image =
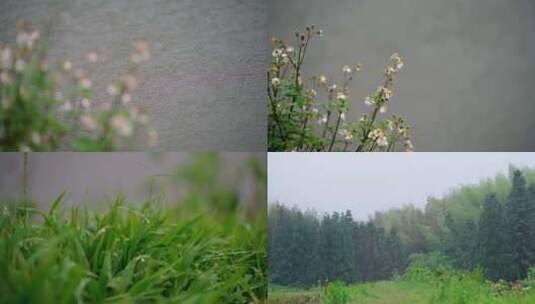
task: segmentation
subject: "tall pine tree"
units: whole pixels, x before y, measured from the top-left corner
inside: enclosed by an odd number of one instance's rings
[[[479,245],[481,266],[485,269],[485,274],[488,279],[496,281],[503,278],[510,278],[509,265],[511,261],[504,245],[508,243],[505,219],[503,209],[501,204],[497,199],[495,194],[490,194],[485,200],[479,223]]]
[[[519,170],[515,170],[513,174],[511,191],[506,208],[506,212],[509,236],[510,236],[509,251],[513,260],[510,267],[512,274],[511,278],[515,280],[525,278],[529,268],[533,259],[530,249],[531,245],[530,234],[530,224],[528,198],[528,194],[525,180],[522,174]]]

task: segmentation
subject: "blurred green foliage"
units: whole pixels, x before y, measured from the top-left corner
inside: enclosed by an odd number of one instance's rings
[[[172,206],[162,200],[152,199],[136,208],[120,196],[105,211],[90,211],[86,208],[65,206],[60,195],[47,212],[32,207],[31,202],[4,205],[0,220],[0,303],[157,303],[161,302],[182,303],[246,303],[263,302],[267,296],[267,225],[264,211],[248,213],[239,196],[235,185],[225,185],[220,174],[221,164],[218,154],[194,154],[192,161],[177,170],[177,179],[186,185],[188,196]],[[245,166],[259,178],[252,183],[265,181],[265,173],[261,164],[253,160]],[[260,192],[265,191],[265,184],[258,187]],[[259,203],[265,207],[265,200]]]

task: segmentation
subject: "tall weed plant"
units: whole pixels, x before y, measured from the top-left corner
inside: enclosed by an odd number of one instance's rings
[[[267,74],[268,114],[268,151],[355,151],[359,152],[374,151],[410,151],[414,150],[410,137],[410,128],[404,119],[395,115],[389,118],[382,118],[391,102],[394,92],[394,82],[395,78],[404,65],[401,57],[394,52],[384,70],[384,82],[369,96],[351,96],[350,86],[355,76],[361,69],[361,64],[346,65],[341,68],[342,76],[339,82],[322,74],[310,76],[302,74],[306,56],[313,41],[323,36],[323,31],[313,26],[307,26],[303,32],[296,32],[293,45],[275,37],[272,38],[273,48],[270,67]],[[358,117],[349,117],[349,110],[354,102],[361,98],[369,110]]]
[[[42,34],[25,22],[18,20],[15,44],[0,44],[0,151],[106,151],[131,149],[136,145],[155,147],[158,142],[158,134],[152,126],[150,117],[142,108],[136,105],[133,93],[140,83],[137,77],[138,66],[150,58],[150,44],[144,40],[135,41],[132,52],[129,57],[127,70],[118,79],[107,85],[106,97],[97,99],[93,91],[94,85],[91,74],[100,63],[104,62],[104,55],[94,51],[89,51],[86,56],[86,62],[74,62],[67,60],[52,63],[47,56],[51,42],[49,30]]]

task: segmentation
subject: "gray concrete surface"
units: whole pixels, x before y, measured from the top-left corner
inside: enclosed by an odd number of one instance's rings
[[[413,127],[414,142],[417,151],[535,151],[535,97],[533,88],[535,81],[535,2],[530,0],[272,0],[270,7],[270,32],[288,39],[295,30],[313,23],[325,30],[324,39],[315,42],[310,50],[307,64],[309,73],[325,72],[340,77],[342,64],[360,61],[365,65],[351,94],[359,105],[358,110],[362,110],[364,97],[379,84],[384,63],[395,50],[405,57],[406,65],[397,82],[397,88],[389,112],[406,116]]]
[[[98,89],[103,92],[107,82],[124,70],[134,39],[143,38],[150,40],[153,47],[152,60],[141,68],[142,86],[138,91],[138,101],[151,112],[161,139],[160,149],[170,151],[209,150],[238,151],[266,151],[266,111],[264,91],[265,81],[264,71],[267,55],[267,1],[261,0],[0,0],[0,41],[13,41],[16,18],[22,18],[38,25],[49,17],[54,23],[53,47],[50,54],[53,59],[69,57],[78,62],[82,61],[86,53],[96,49],[105,51],[109,59],[107,63],[97,68],[94,78]]]

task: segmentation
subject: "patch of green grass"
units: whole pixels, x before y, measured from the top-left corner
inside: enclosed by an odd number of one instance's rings
[[[62,208],[60,195],[48,212],[26,206],[5,207],[0,217],[0,303],[152,303],[161,302],[184,303],[243,303],[260,302],[267,296],[266,272],[266,230],[265,215],[253,220],[246,220],[237,211],[225,214],[197,208],[188,211],[187,206],[173,208],[159,207],[153,202],[149,202],[140,207],[131,207],[122,199],[118,199],[104,212],[93,212],[79,208]]]
[[[322,303],[322,292],[320,288],[302,289],[289,287],[277,286],[270,286],[269,291],[268,299],[268,303],[273,304],[303,304],[307,303],[316,304]]]
[[[420,304],[428,303],[431,296],[429,286],[425,284],[411,283],[400,281],[383,281],[379,282],[349,285],[346,288],[349,298],[346,303],[388,304],[393,303],[409,303]],[[325,298],[323,289],[317,288],[307,290],[293,289],[288,289],[280,288],[270,288],[269,299],[268,303],[274,304],[299,303],[327,303]],[[295,302],[295,298],[300,300],[303,302]]]
[[[506,283],[494,283],[486,281],[479,272],[462,272],[453,270],[437,272],[425,268],[410,269],[403,277],[396,280],[349,285],[345,287],[345,292],[350,295],[346,302],[341,303],[376,304],[388,304],[392,303],[407,304],[523,304],[535,303],[535,295],[534,282],[530,280],[516,283],[510,286]],[[296,289],[289,289],[281,287],[274,287],[270,289],[268,303],[276,304],[297,303],[328,303],[328,289],[318,288],[306,290]]]

